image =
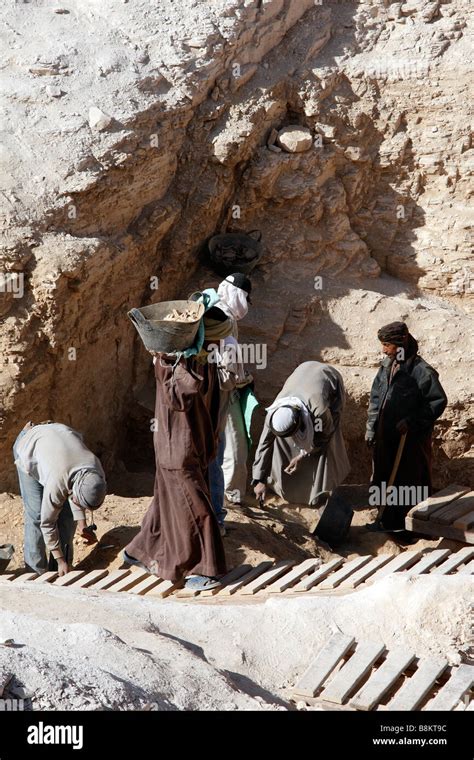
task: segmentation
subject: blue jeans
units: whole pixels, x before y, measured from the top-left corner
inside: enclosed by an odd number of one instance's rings
[[[219,525],[223,525],[227,512],[224,508],[224,477],[222,467],[225,445],[225,435],[221,432],[218,443],[216,458],[209,464],[208,471],[211,500],[212,506],[217,518]]]
[[[34,478],[28,475],[17,467],[20,490],[24,505],[24,555],[25,565],[38,574],[57,569],[57,564],[51,554],[48,562],[45,544],[41,528],[41,508],[43,493],[43,486]],[[68,547],[67,555],[68,563],[72,565],[73,557],[73,540],[76,527],[68,500],[67,499],[59,513],[57,525],[59,536],[60,546],[64,556]],[[13,449],[14,458],[17,459],[17,444],[26,431],[21,431],[15,442]]]

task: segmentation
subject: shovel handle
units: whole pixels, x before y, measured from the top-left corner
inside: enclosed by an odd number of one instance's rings
[[[392,486],[395,480],[398,470],[403,452],[407,436],[407,433],[403,433],[401,437],[392,469],[388,483],[387,488]],[[380,522],[385,510],[386,505],[384,504],[380,506],[377,518],[377,522],[381,523]]]
[[[394,463],[387,487],[392,486],[394,482],[396,477],[406,441],[407,433],[404,433],[401,437],[397,451]]]

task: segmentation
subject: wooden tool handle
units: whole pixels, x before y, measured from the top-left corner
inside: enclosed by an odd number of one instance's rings
[[[400,462],[402,456],[407,435],[405,432],[401,437],[397,451],[397,452],[387,487],[387,488],[393,485],[397,474]]]

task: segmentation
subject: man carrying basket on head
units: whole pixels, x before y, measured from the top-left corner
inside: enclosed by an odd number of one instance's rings
[[[219,410],[218,365],[207,361],[207,346],[209,342],[231,332],[231,324],[220,323],[205,314],[199,323],[195,340],[191,347],[169,352],[155,351],[146,346],[155,357],[156,396],[154,444],[156,464],[156,473],[153,499],[142,523],[141,530],[124,550],[124,561],[146,567],[150,572],[162,578],[177,582],[192,574],[186,581],[186,587],[196,590],[212,589],[219,585],[218,577],[226,572],[224,549],[218,523],[211,505],[207,475],[209,463],[215,456]],[[198,298],[212,316],[213,297],[207,294],[199,294]],[[132,310],[131,315],[133,321],[138,310]],[[196,308],[196,302],[188,302],[188,306]]]

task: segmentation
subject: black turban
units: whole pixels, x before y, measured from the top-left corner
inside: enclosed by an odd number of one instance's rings
[[[387,324],[379,329],[377,335],[379,340],[384,343],[389,343],[398,346],[404,346],[409,333],[406,323],[397,321]]]

